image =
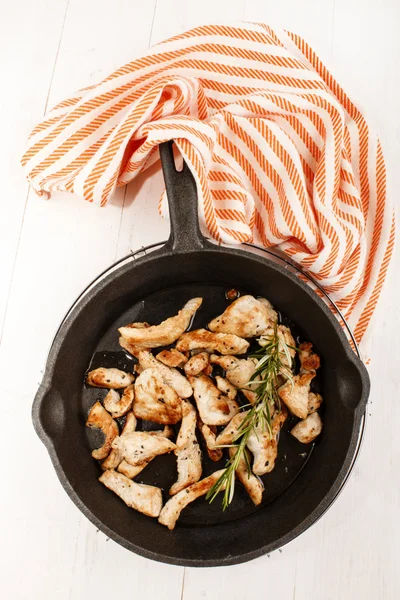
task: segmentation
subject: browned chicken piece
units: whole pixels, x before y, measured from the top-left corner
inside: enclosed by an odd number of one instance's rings
[[[233,400],[236,398],[237,394],[237,390],[235,386],[231,384],[228,380],[222,377],[218,376],[215,377],[217,388],[225,395],[230,399]]]
[[[139,354],[139,362],[143,369],[154,368],[158,370],[164,382],[174,389],[180,398],[189,398],[193,392],[189,382],[177,369],[169,367],[160,362],[148,351],[141,351]]]
[[[99,481],[116,494],[130,507],[150,517],[158,517],[162,507],[162,493],[160,489],[154,486],[136,483],[132,481],[123,475],[112,470],[107,470],[100,476]]]
[[[236,414],[229,423],[216,438],[216,446],[227,446],[232,444],[236,439],[239,435],[242,423],[249,411],[245,411]]]
[[[312,343],[307,342],[303,343],[299,346],[299,357],[301,366],[300,373],[305,373],[317,370],[320,366],[320,360],[319,356],[312,351],[313,346]]]
[[[308,444],[315,440],[316,437],[321,433],[322,429],[322,422],[319,413],[315,412],[311,414],[304,420],[299,421],[293,428],[290,433],[300,442],[304,444]]]
[[[208,325],[209,329],[214,332],[237,335],[243,338],[248,338],[257,336],[262,334],[277,321],[277,314],[267,300],[263,299],[263,302],[250,295],[246,295],[239,298],[230,304],[223,314],[212,320]]]
[[[282,376],[287,379],[287,372],[285,367],[291,372],[293,364],[293,359],[296,353],[295,347],[297,346],[289,328],[283,325],[279,325],[277,329],[278,331],[278,337],[280,341],[280,357],[284,368],[281,372]],[[267,345],[274,333],[273,328],[270,328],[260,337],[259,342],[261,346]],[[286,346],[289,357],[288,357],[285,351]]]
[[[156,355],[156,359],[161,362],[165,365],[169,367],[176,368],[183,368],[186,363],[187,363],[188,359],[184,354],[180,352],[173,348],[169,350],[164,350]]]
[[[130,354],[136,357],[137,357],[138,354],[140,350],[131,344],[121,336],[119,338],[119,342],[120,346]],[[135,367],[135,371],[137,372],[136,370],[137,364]]]
[[[148,461],[140,465],[134,466],[130,464],[126,461],[122,460],[117,467],[118,472],[122,473],[127,477],[131,479],[135,478],[148,464]],[[174,432],[170,426],[165,426],[163,430],[149,431],[148,434],[171,438]],[[111,452],[119,452],[113,449]],[[123,432],[125,432],[125,428]]]
[[[148,368],[143,371],[136,380],[135,385],[135,396],[133,406],[133,411],[136,417],[162,424],[174,424],[180,421],[182,417],[182,401],[174,389],[165,383],[158,369]]]
[[[251,403],[254,403],[256,399],[256,395],[253,390],[256,386],[256,384],[248,385],[252,376],[253,376],[257,365],[257,360],[252,358],[242,359],[230,355],[224,356],[219,356],[212,354],[210,358],[210,363],[220,365],[226,372],[226,379],[234,386],[242,391],[242,392]]]
[[[193,298],[187,302],[178,314],[165,320],[161,324],[148,327],[137,327],[137,324],[133,323],[127,326],[119,328],[120,335],[132,346],[137,349],[154,348],[171,344],[177,340],[180,336],[189,326],[193,316],[200,306],[202,302],[202,298]]]
[[[214,333],[204,329],[198,329],[183,334],[179,339],[176,345],[176,349],[182,352],[198,349],[202,349],[219,352],[224,355],[229,354],[242,354],[246,352],[249,346],[249,342],[235,335],[219,333]]]
[[[122,371],[116,368],[105,368],[101,367],[89,372],[86,379],[86,383],[91,386],[110,389],[119,389],[124,388],[132,384],[134,380],[133,374]]]
[[[197,424],[199,429],[201,433],[206,444],[207,452],[208,456],[212,461],[216,462],[222,459],[223,455],[223,450],[215,447],[216,445],[217,430],[216,426],[209,426],[204,424],[198,415]]]
[[[174,495],[200,479],[202,472],[201,451],[196,436],[196,411],[190,402],[183,401],[182,412],[183,415],[180,430],[176,442],[176,448],[174,452],[177,458],[178,479],[170,489],[170,495]]]
[[[252,470],[255,475],[261,476],[272,471],[274,467],[278,452],[278,444],[279,434],[283,424],[287,417],[287,411],[283,405],[281,411],[276,412],[272,420],[272,433],[259,427],[252,431],[249,436],[247,444],[248,449],[252,452],[254,458],[253,463]]]
[[[100,402],[96,402],[91,408],[88,414],[86,425],[88,427],[97,429],[101,429],[104,434],[105,438],[103,445],[99,448],[92,451],[93,458],[100,460],[105,459],[110,452],[113,440],[119,435],[118,426],[117,424],[111,416],[105,409]]]
[[[315,375],[315,371],[309,373],[301,374],[294,376],[291,381],[289,380],[282,386],[278,389],[278,393],[281,399],[293,414],[302,419],[306,418],[308,414],[308,405],[310,388],[310,384]]]
[[[184,367],[185,372],[187,376],[195,376],[202,372],[206,368],[209,363],[209,354],[204,351],[198,353],[191,357]]]
[[[140,432],[137,431],[115,438],[112,443],[112,447],[120,451],[125,461],[134,466],[140,465],[147,463],[155,457],[175,450],[176,445],[166,438],[159,435],[153,435],[149,432]]]
[[[106,459],[102,461],[101,466],[103,470],[112,469],[116,469],[123,459],[123,457],[120,451],[116,449],[112,449]],[[136,418],[133,413],[134,412],[129,412],[126,416],[125,424],[120,435],[122,436],[132,432],[136,430],[137,422]]]
[[[104,400],[104,406],[109,413],[115,418],[119,418],[125,415],[131,408],[133,402],[134,396],[134,385],[132,384],[126,387],[121,398],[116,390],[110,390],[106,396]]]
[[[244,456],[241,456],[236,471],[236,476],[248,493],[251,499],[256,506],[260,504],[262,500],[262,496],[264,488],[262,482],[258,477],[254,475],[252,471],[248,472],[247,463]],[[229,450],[229,454],[231,458],[235,456],[237,449],[232,446]],[[245,450],[249,459],[250,462],[249,454],[247,450]]]
[[[222,469],[205,478],[181,491],[176,494],[166,503],[161,511],[159,518],[159,522],[167,527],[171,530],[173,530],[182,511],[186,506],[198,498],[205,495],[212,487],[216,483],[220,476],[224,473],[224,469]],[[221,492],[224,488],[222,485]]]
[[[234,401],[223,395],[214,384],[212,379],[203,374],[194,377],[190,376],[189,379],[193,389],[194,396],[201,419],[207,425],[223,425],[227,424],[239,409],[239,405]]]
[[[321,405],[323,401],[323,399],[321,395],[317,393],[310,392],[308,396],[308,414],[311,414],[316,412]]]

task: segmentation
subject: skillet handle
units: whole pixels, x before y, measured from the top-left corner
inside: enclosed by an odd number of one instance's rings
[[[197,189],[196,182],[187,164],[184,162],[182,171],[177,171],[173,154],[173,142],[169,141],[159,145],[160,155],[164,179],[166,187],[169,209],[171,230],[169,239],[166,246],[170,248],[175,252],[186,252],[191,250],[204,248],[208,243],[206,239],[202,234],[199,227],[197,193]]]

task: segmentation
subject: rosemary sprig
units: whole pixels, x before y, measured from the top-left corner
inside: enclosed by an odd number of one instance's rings
[[[273,331],[269,334],[262,337],[258,340],[260,347],[254,354],[250,355],[251,358],[256,358],[258,362],[254,373],[244,389],[251,389],[256,394],[256,400],[244,418],[235,437],[233,447],[237,448],[236,452],[228,461],[224,472],[208,492],[205,498],[212,502],[221,490],[225,490],[222,503],[224,511],[233,499],[235,488],[235,473],[241,459],[245,457],[249,478],[251,473],[251,467],[246,449],[247,442],[252,432],[257,434],[257,430],[268,431],[272,436],[271,409],[281,411],[281,403],[277,389],[279,385],[279,378],[282,374],[293,383],[292,372],[292,358],[289,351],[289,347],[279,332],[278,327],[275,323]]]

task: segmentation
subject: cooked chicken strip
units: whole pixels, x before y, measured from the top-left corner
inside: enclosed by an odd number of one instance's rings
[[[214,332],[238,335],[243,338],[248,338],[260,335],[270,327],[277,321],[277,314],[272,308],[268,301],[261,302],[249,294],[239,298],[230,304],[223,314],[212,320],[208,325],[209,329]]]
[[[224,469],[222,469],[179,492],[175,495],[166,503],[161,511],[159,518],[159,522],[163,525],[167,526],[170,530],[173,530],[182,511],[186,506],[201,496],[205,495],[212,487],[224,472]],[[221,487],[221,491],[225,488]]]
[[[196,436],[196,409],[188,402],[183,401],[182,411],[183,415],[180,430],[176,442],[176,448],[174,452],[177,458],[177,462],[178,478],[176,483],[174,483],[170,489],[170,495],[174,495],[200,479],[202,472],[201,451]]]
[[[92,451],[93,459],[101,460],[107,457],[111,449],[113,440],[119,435],[117,424],[111,416],[105,409],[100,402],[96,402],[90,409],[86,423],[86,426],[92,428],[101,429],[105,436],[104,444],[99,448]]]
[[[134,397],[134,388],[133,384],[126,387],[121,398],[116,390],[110,390],[106,396],[104,400],[104,406],[108,412],[110,412],[113,418],[119,418],[125,415],[131,408]]]
[[[319,413],[315,412],[311,414],[305,419],[299,422],[294,426],[290,433],[301,443],[306,444],[310,443],[321,433],[322,429],[322,422]]]
[[[135,397],[133,405],[133,411],[136,417],[162,424],[174,424],[180,421],[182,417],[182,401],[174,389],[165,383],[158,369],[148,368],[143,371],[136,380],[135,385]]]
[[[311,414],[316,412],[322,403],[323,399],[321,395],[317,393],[310,392],[308,396],[308,414]]]
[[[247,444],[248,449],[253,453],[254,459],[252,469],[253,473],[260,476],[272,471],[274,467],[278,452],[278,444],[279,434],[282,426],[287,417],[287,411],[283,405],[281,412],[276,412],[272,420],[272,437],[268,430],[264,430],[259,427],[250,433]]]
[[[140,465],[134,466],[130,464],[127,461],[123,460],[119,462],[117,467],[117,471],[123,474],[127,477],[131,479],[135,478],[146,467],[150,461],[144,463]],[[149,431],[148,434],[164,437],[170,438],[173,434],[173,429],[169,426],[165,426],[163,430]],[[118,453],[120,456],[120,451],[113,449],[110,454],[114,452]],[[125,433],[125,429],[124,427],[123,433]]]
[[[179,339],[176,345],[176,349],[182,352],[197,349],[204,349],[212,351],[217,351],[223,354],[242,354],[246,352],[250,344],[245,340],[235,335],[211,332],[204,329],[198,329],[183,334]]]
[[[181,398],[189,398],[192,394],[192,389],[189,382],[177,369],[171,368],[161,363],[148,351],[141,351],[139,354],[139,362],[143,369],[154,368],[158,369],[161,376],[165,383],[172,387]]]
[[[251,403],[254,403],[256,399],[256,394],[250,389],[245,388],[254,374],[258,360],[252,358],[242,359],[230,355],[224,356],[219,356],[211,354],[210,363],[220,365],[226,372],[226,379],[234,386],[242,391],[242,392]]]
[[[229,445],[233,443],[237,437],[240,431],[240,427],[248,412],[249,411],[245,411],[236,414],[229,423],[220,434],[216,437],[216,446],[225,446]]]
[[[293,377],[292,381],[288,381],[278,389],[278,393],[281,399],[293,414],[302,419],[306,418],[308,414],[308,397],[310,389],[310,384],[315,375],[315,371],[310,373],[300,374]]]
[[[188,359],[184,354],[180,352],[173,348],[169,350],[164,350],[157,354],[156,359],[166,365],[166,366],[174,368],[174,367],[183,368],[186,363],[187,363]]]
[[[256,476],[254,475],[252,471],[248,472],[247,463],[244,456],[241,456],[236,471],[236,476],[245,488],[254,504],[257,505],[261,504],[264,487],[261,480]],[[229,450],[229,454],[231,458],[235,456],[237,449],[232,447]],[[250,454],[245,450],[248,456]]]
[[[214,426],[209,426],[204,424],[198,415],[197,424],[199,429],[201,433],[206,444],[207,452],[210,459],[215,462],[219,461],[223,455],[223,450],[214,446],[216,446],[217,428]]]
[[[300,373],[305,373],[317,370],[320,366],[320,360],[319,356],[312,351],[313,345],[307,341],[306,343],[302,343],[299,347],[299,357],[301,366]]]
[[[123,457],[120,451],[116,449],[112,449],[106,459],[102,461],[101,466],[103,470],[112,469],[117,468],[122,461]],[[137,422],[136,418],[132,412],[129,412],[126,417],[124,426],[120,435],[122,436],[132,432],[136,430]]]
[[[89,372],[86,379],[86,383],[91,386],[96,387],[112,389],[117,389],[124,388],[133,383],[134,379],[133,374],[124,372],[116,368],[105,368],[101,367]]]
[[[209,354],[204,351],[198,353],[191,357],[184,367],[185,372],[187,376],[192,375],[190,376],[195,376],[202,372],[206,368],[209,363]]]
[[[140,432],[137,431],[115,438],[111,446],[120,451],[125,461],[134,466],[140,465],[151,460],[155,457],[162,454],[168,453],[176,449],[176,445],[166,438],[158,435],[153,435],[149,432]]]
[[[235,386],[231,384],[228,380],[223,378],[224,377],[217,376],[215,377],[217,386],[220,391],[230,399],[233,400],[236,398],[237,394],[237,390]]]
[[[293,359],[296,353],[295,346],[296,348],[296,343],[293,337],[289,328],[283,325],[279,325],[277,329],[278,337],[280,341],[280,356],[282,364],[289,369],[292,370],[293,363]],[[260,345],[263,346],[267,345],[271,338],[275,334],[273,328],[270,328],[258,340]],[[290,359],[288,360],[283,343],[287,349]],[[287,378],[284,371],[281,371],[281,375]]]
[[[119,338],[119,342],[120,346],[130,354],[136,357],[137,357],[138,354],[140,350],[131,344],[121,336]],[[135,366],[135,370],[136,372],[136,368]]]
[[[161,324],[144,328],[138,327],[133,323],[128,326],[119,328],[120,335],[133,346],[138,349],[154,348],[171,344],[177,340],[180,336],[189,326],[192,318],[202,303],[202,298],[193,298],[187,302],[177,315],[169,318],[162,322]]]
[[[130,507],[150,517],[158,517],[162,507],[162,494],[160,489],[154,486],[135,483],[123,475],[112,470],[107,470],[100,476],[99,481],[103,483],[106,487],[115,493]]]
[[[190,376],[189,379],[193,389],[194,396],[201,419],[207,425],[222,425],[227,424],[239,409],[239,405],[233,400],[231,400],[222,394],[214,384],[212,379],[203,374],[194,377]]]

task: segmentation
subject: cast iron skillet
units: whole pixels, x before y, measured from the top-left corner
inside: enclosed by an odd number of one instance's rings
[[[315,522],[334,501],[353,465],[369,391],[369,379],[365,367],[355,355],[335,317],[319,297],[302,281],[279,265],[263,257],[239,249],[218,246],[203,238],[198,223],[196,186],[188,166],[178,173],[174,162],[171,143],[165,143],[160,150],[169,203],[171,232],[168,242],[160,249],[135,261],[117,268],[98,283],[75,305],[62,324],[52,344],[44,376],[33,405],[33,421],[37,433],[48,449],[58,476],[67,493],[84,514],[105,534],[128,549],[148,558],[174,564],[192,566],[219,566],[247,561],[278,548],[292,540]],[[285,425],[280,439],[278,464],[272,473],[264,477],[266,489],[263,505],[256,510],[243,490],[238,486],[233,506],[223,514],[219,498],[211,506],[201,498],[185,510],[172,533],[151,519],[130,509],[116,496],[97,481],[101,469],[89,452],[100,443],[93,431],[85,428],[86,413],[95,400],[104,396],[104,390],[86,389],[83,383],[87,366],[112,365],[130,369],[133,361],[119,348],[117,327],[132,321],[160,322],[177,311],[188,298],[204,295],[204,305],[197,315],[193,327],[202,326],[226,307],[224,292],[232,287],[268,298],[293,325],[299,337],[312,341],[323,359],[319,378],[324,397],[324,430],[315,448],[302,445],[289,435],[290,423]],[[141,482],[157,484],[167,490],[176,477],[174,456],[158,458],[145,469]],[[205,475],[223,465],[206,463]]]

